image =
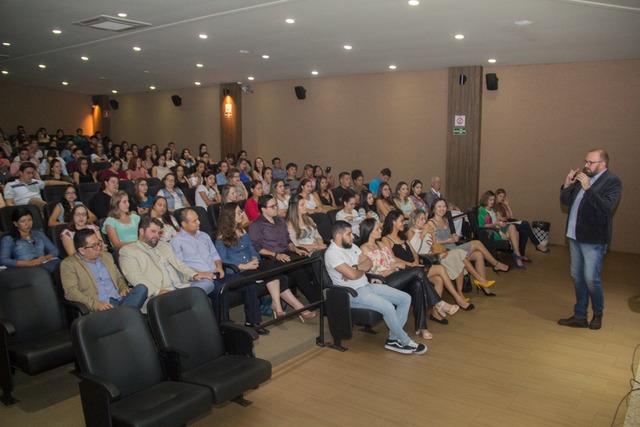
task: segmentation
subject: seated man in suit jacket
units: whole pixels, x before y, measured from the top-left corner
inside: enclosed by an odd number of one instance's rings
[[[96,233],[90,228],[77,231],[74,237],[75,254],[65,259],[61,264],[60,271],[66,300],[82,303],[92,312],[105,310],[120,306],[134,306],[141,309],[147,298],[148,291],[146,285],[140,284],[130,288],[115,264],[111,254],[102,250],[102,242]]]

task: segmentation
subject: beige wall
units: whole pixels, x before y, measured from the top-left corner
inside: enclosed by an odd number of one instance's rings
[[[77,128],[83,128],[85,134],[93,133],[91,96],[86,95],[40,88],[33,86],[24,86],[0,83],[0,125],[8,136],[15,134],[17,125],[23,125],[28,134],[34,134],[41,125],[46,128],[49,134],[55,134],[57,128],[62,128],[66,134],[74,134]]]
[[[640,60],[500,67],[484,70],[498,73],[499,91],[484,91],[480,180],[480,190],[506,187],[517,216],[531,220],[549,220],[552,224],[551,243],[563,244],[566,215],[559,205],[558,190],[568,170],[580,166],[587,149],[603,146],[611,155],[611,170],[622,178],[624,187],[622,199],[616,214],[612,250],[640,253],[640,244],[636,234],[640,204],[636,163],[640,156],[640,79]],[[333,167],[334,173],[361,167],[369,181],[382,167],[389,166],[393,172],[392,183],[419,178],[426,182],[431,175],[444,176],[446,156],[447,69],[427,71],[253,83],[254,94],[243,94],[243,144],[251,158],[262,156],[269,162],[274,155],[301,165],[307,162]],[[153,142],[162,147],[171,140],[194,151],[201,142],[207,143],[214,159],[219,150],[219,124],[218,87],[115,96],[121,105],[111,119],[111,136],[117,141],[124,139],[140,145]],[[36,88],[0,85],[0,125],[12,131],[19,122],[33,130],[42,124],[50,130],[59,123],[72,130],[80,122],[86,130],[90,127],[90,97]],[[293,87],[302,84],[307,90],[307,100],[296,100]],[[183,98],[182,108],[174,107],[170,98],[175,93]],[[6,99],[21,101],[7,104]]]
[[[212,87],[185,89],[113,96],[119,103],[119,109],[113,112],[111,123],[111,131],[112,137],[116,143],[126,139],[130,144],[135,143],[140,146],[155,143],[162,149],[171,141],[175,141],[177,148],[188,148],[194,152],[201,143],[206,143],[213,159],[217,159],[220,151],[220,132],[218,99],[219,95],[217,86]],[[182,105],[178,107],[174,106],[171,97],[174,93],[182,98]]]
[[[634,77],[640,75],[640,60],[503,67],[493,67],[499,78],[499,90],[494,92],[485,91],[483,101],[483,117],[480,191],[505,187],[517,216],[531,220],[546,220],[552,223],[552,243],[563,243],[566,214],[559,204],[559,188],[570,169],[582,167],[582,160],[589,149],[601,147],[607,150],[610,156],[610,170],[621,178],[623,185],[623,194],[614,219],[612,250],[640,253],[640,242],[637,231],[640,208],[640,180],[637,173],[640,156],[640,80]]]

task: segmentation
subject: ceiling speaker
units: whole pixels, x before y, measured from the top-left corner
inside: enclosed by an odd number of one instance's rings
[[[171,98],[174,105],[174,106],[179,107],[182,105],[182,101],[181,97],[177,95],[173,95]]]
[[[294,88],[297,99],[302,100],[304,100],[306,97],[306,89],[302,86],[297,86]]]
[[[110,105],[113,110],[117,110],[119,107],[119,102],[117,100],[113,99],[109,101]]]

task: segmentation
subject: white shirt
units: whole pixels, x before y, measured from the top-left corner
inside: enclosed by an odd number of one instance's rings
[[[325,254],[325,260],[327,271],[332,281],[336,285],[349,287],[356,289],[369,284],[366,275],[354,280],[345,279],[341,273],[336,270],[337,267],[343,264],[350,266],[357,265],[359,256],[361,252],[360,248],[354,244],[348,249],[340,247],[332,241]]]

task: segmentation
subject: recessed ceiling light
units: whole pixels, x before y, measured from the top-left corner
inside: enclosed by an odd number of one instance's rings
[[[1,71],[3,75],[6,75],[10,73],[6,70],[3,70]]]
[[[253,76],[249,76],[248,79],[248,80],[253,81],[255,78]]]
[[[127,13],[118,13],[117,16],[122,18],[126,18],[128,16]]]
[[[466,37],[462,34],[456,34],[454,37],[455,39],[460,40],[464,39]]]
[[[157,88],[154,86],[150,86],[149,89],[154,90]]]
[[[521,26],[525,26],[530,25],[534,22],[530,20],[516,20],[515,22],[514,20],[515,25]]]
[[[496,59],[492,58],[488,59],[488,62],[491,63],[496,63],[497,61]]]
[[[201,68],[205,66],[201,63],[197,63],[196,66],[196,67]]]
[[[86,56],[83,56],[80,58],[84,61],[88,61],[89,59],[90,58]]]
[[[38,67],[42,69],[45,69],[46,67],[47,66],[43,64],[39,64]]]
[[[68,84],[68,82],[64,81],[63,80],[62,85],[67,86]]]
[[[291,18],[287,18],[286,20],[285,18],[285,22],[288,24],[292,24],[295,23],[295,20]]]
[[[62,33],[63,32],[59,29],[53,29],[52,32],[53,34],[58,35]]]
[[[266,55],[262,55],[262,58],[265,59],[269,59],[270,57],[271,56],[264,54]]]
[[[353,47],[350,45],[344,45],[344,49],[349,50],[351,50]]]
[[[318,71],[314,70],[310,73],[313,75],[318,75],[319,73]]]
[[[201,82],[197,81],[193,83],[197,86],[200,86],[201,84]]]
[[[100,76],[99,79],[102,80],[106,80],[106,77],[102,76]]]
[[[249,54],[250,52],[248,50],[244,49],[240,49],[238,52],[238,53],[243,54]]]
[[[143,73],[148,74],[150,74],[150,71],[145,70],[144,72],[143,70]]]
[[[134,46],[133,49],[134,51],[138,52],[142,50],[139,46]]]
[[[114,89],[115,90],[110,91],[114,94],[117,94],[118,92],[118,91]]]
[[[397,68],[397,66],[395,65],[389,65],[389,69],[394,70],[398,69]]]
[[[416,6],[420,4],[420,1],[418,0],[409,0],[408,3],[408,4],[412,6]]]
[[[5,46],[11,46],[11,43],[9,42],[3,42],[2,45]]]
[[[207,39],[208,37],[208,35],[206,34],[199,34],[199,38],[202,39]]]

